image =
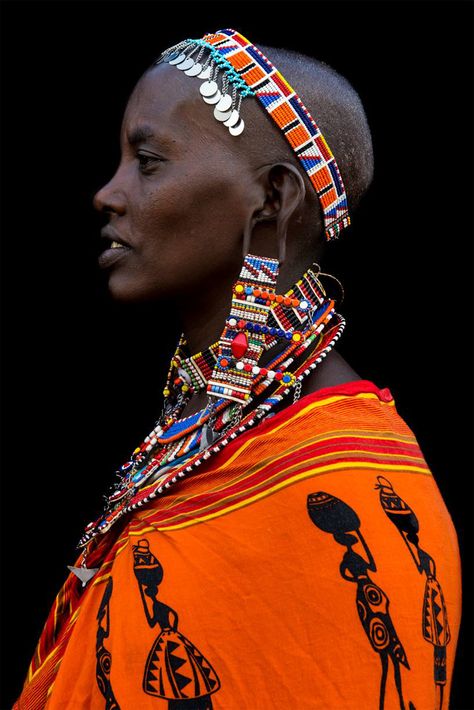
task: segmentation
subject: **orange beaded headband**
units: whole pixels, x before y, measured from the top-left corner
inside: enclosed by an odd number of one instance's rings
[[[175,66],[186,74],[204,80],[199,90],[205,102],[215,106],[213,115],[227,127],[231,135],[238,136],[243,132],[245,124],[240,115],[241,101],[247,96],[255,96],[281,131],[294,151],[317,193],[323,213],[326,237],[330,240],[338,237],[342,229],[350,224],[346,193],[340,172],[335,159],[317,124],[298,95],[282,75],[257,47],[249,42],[244,36],[232,29],[224,29],[212,34],[208,34],[199,40],[187,40],[165,51],[157,62],[164,61]],[[206,61],[200,61],[207,51]]]

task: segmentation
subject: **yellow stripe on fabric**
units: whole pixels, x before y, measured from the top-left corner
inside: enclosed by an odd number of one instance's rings
[[[275,473],[245,490],[234,493],[226,497],[225,495],[209,506],[203,506],[186,514],[193,514],[197,511],[204,510],[208,507],[213,507],[220,505],[226,501],[247,495],[253,490],[258,490],[273,480],[280,479],[289,472],[299,470],[307,465],[313,465],[316,476],[316,470],[322,470],[327,471],[328,468],[335,468],[341,466],[348,470],[366,465],[367,467],[378,465],[386,469],[395,466],[399,466],[404,470],[408,469],[420,471],[425,469],[414,465],[411,461],[419,460],[419,457],[397,456],[396,459],[401,459],[407,463],[403,466],[400,464],[391,464],[389,461],[395,457],[389,454],[385,455],[388,460],[386,461],[379,461],[384,455],[379,453],[371,454],[372,458],[372,462],[364,461],[359,461],[360,457],[360,451],[343,450],[328,455],[305,459],[304,463],[299,463]],[[339,464],[335,463],[330,463],[333,458],[340,458],[341,456],[345,457],[345,461]],[[177,513],[175,516],[171,515],[167,521],[182,517],[183,513]],[[285,479],[284,484],[289,485],[292,479]],[[324,461],[328,462],[324,467],[318,464]],[[188,502],[193,500],[193,497],[183,498]],[[356,460],[349,458],[352,455],[356,455]],[[365,452],[365,456],[370,455]],[[146,517],[151,517],[153,513]],[[212,493],[216,492],[213,488]]]
[[[313,402],[295,414],[292,418],[284,420],[283,422],[270,430],[267,434],[273,434],[286,427],[291,426],[298,420],[314,409],[347,399],[348,397],[352,398],[375,399],[382,404],[376,394],[370,393],[361,393],[357,395],[345,395],[333,396]],[[219,467],[221,470],[227,468],[235,459],[239,455],[247,449],[253,442],[255,438],[254,436],[253,438],[244,443],[234,454]]]
[[[342,435],[346,437],[356,436],[360,440],[383,441],[388,440],[403,444],[409,443],[416,446],[416,440],[411,436],[406,436],[384,435],[378,432],[378,436],[370,435],[361,435],[357,432],[331,432],[329,436],[325,434],[316,436],[287,448],[278,457],[270,456],[244,471],[230,481],[226,481],[209,489],[209,492],[216,493],[224,490],[230,486],[232,486],[253,474],[257,473],[270,463],[276,465],[289,454],[319,441],[330,441],[340,439]],[[407,454],[402,454],[396,451],[392,452],[368,451],[364,449],[340,449],[331,453],[317,456],[312,461],[323,461],[335,457],[351,454],[358,456],[370,456],[379,458],[396,458],[411,461],[425,461],[420,451],[418,455],[411,456]],[[201,496],[205,492],[201,491],[193,495],[185,495],[170,500],[169,504],[161,507],[161,511],[166,511],[185,501],[190,501]],[[146,520],[154,515],[154,511],[144,512],[141,519]],[[283,471],[276,474],[282,476]],[[266,480],[271,480],[271,476]],[[225,467],[221,466],[219,470]],[[258,485],[262,485],[261,481]]]
[[[349,470],[346,463],[341,463],[323,467],[316,472],[313,469],[276,484],[271,487],[252,496],[248,497],[244,500],[220,510],[203,516],[198,515],[191,520],[175,525],[170,526],[161,524],[156,526],[153,530],[177,530],[212,519],[244,507],[296,482],[337,470]],[[370,464],[364,463],[353,463],[350,469],[362,469],[386,471],[407,471],[407,467],[399,465],[377,464],[374,463]],[[432,475],[428,468],[410,467],[410,472],[430,476]]]
[[[358,399],[370,399],[375,400],[382,406],[394,406],[393,400],[388,403],[382,402],[376,394],[372,393],[360,393],[356,395],[333,395],[309,404],[290,418],[286,419],[280,424],[272,428],[263,435],[258,432],[250,439],[245,442],[225,461],[219,465],[219,470],[224,470],[230,466],[236,458],[246,451],[246,449],[254,443],[256,437],[260,436],[264,437],[268,434],[272,435],[280,430],[292,425],[312,410],[331,404],[349,399],[351,400]],[[150,489],[154,489],[157,485],[153,483],[141,489],[145,492]]]
[[[30,681],[34,679],[42,669],[48,661],[53,659],[54,655],[60,650],[61,644],[61,640],[57,645],[46,657],[39,666],[34,673],[31,673],[31,665],[28,671],[28,676],[27,680]],[[78,608],[72,615],[68,622],[66,627],[63,632],[62,636],[72,627],[77,620],[79,614],[80,608]]]

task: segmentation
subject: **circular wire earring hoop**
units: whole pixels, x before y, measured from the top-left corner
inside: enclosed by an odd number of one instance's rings
[[[339,303],[342,304],[344,300],[345,294],[344,288],[341,282],[338,278],[331,274],[324,272],[322,272],[320,267],[317,262],[313,262],[310,268],[318,279],[322,276],[326,277],[334,281],[338,284],[340,291],[340,299]]]

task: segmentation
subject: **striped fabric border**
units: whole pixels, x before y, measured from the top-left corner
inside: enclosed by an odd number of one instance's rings
[[[404,435],[389,435],[385,432],[367,432],[359,430],[352,432],[345,431],[331,432],[314,437],[297,446],[290,447],[276,455],[269,453],[267,458],[251,466],[241,465],[236,461],[235,473],[222,483],[222,475],[229,463],[218,466],[217,485],[210,485],[203,491],[162,500],[159,509],[144,510],[140,514],[141,520],[159,529],[178,529],[214,518],[250,504],[296,482],[316,476],[342,470],[350,474],[362,469],[381,472],[402,471],[432,475],[415,439]],[[231,461],[235,461],[241,454],[245,457],[245,443],[232,454]],[[212,481],[212,468],[208,475],[208,483]]]

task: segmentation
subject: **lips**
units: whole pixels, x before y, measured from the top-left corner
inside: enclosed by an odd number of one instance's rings
[[[111,225],[108,225],[101,230],[101,237],[110,241],[110,246],[103,251],[100,255],[98,260],[100,268],[107,268],[127,257],[132,250],[132,248],[129,243],[125,241]]]
[[[109,240],[113,244],[117,244],[131,249],[131,245],[124,239],[122,237],[111,225],[106,225],[101,231],[101,238]]]

